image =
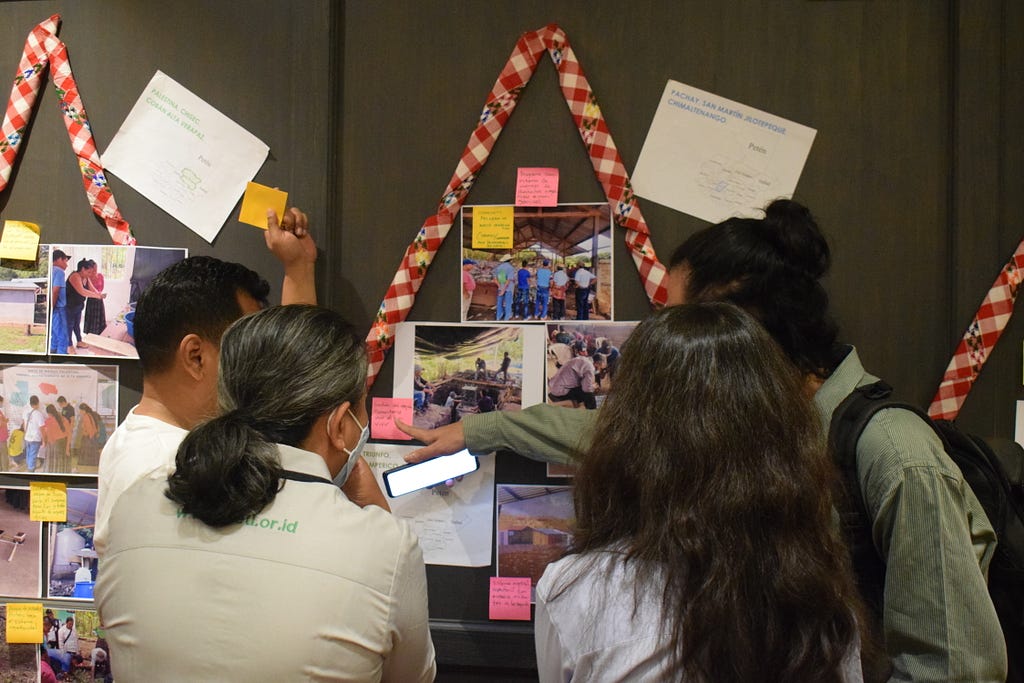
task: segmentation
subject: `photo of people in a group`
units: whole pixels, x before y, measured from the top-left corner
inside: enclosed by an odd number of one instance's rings
[[[6,259],[0,260],[0,353],[44,355],[47,351],[47,337],[48,317],[49,245],[40,245],[38,258],[34,261],[15,261]]]
[[[113,683],[111,668],[110,651],[97,611],[88,610],[71,610],[48,608],[44,612],[42,625],[44,636],[40,667],[44,672],[48,667],[56,680],[61,681]]]
[[[602,404],[611,384],[621,357],[620,349],[637,325],[636,321],[626,322],[593,322],[549,323],[546,327],[547,334],[546,359],[547,403],[594,410]]]
[[[187,257],[187,249],[102,245],[68,245],[50,247],[50,302],[48,350],[50,354],[65,354],[120,358],[138,358],[134,343],[134,314],[137,301],[154,277],[165,268]]]
[[[523,371],[524,347],[523,330],[517,327],[494,326],[416,325],[413,379],[414,426],[432,428],[459,421],[463,415],[496,411],[520,410],[523,404]]]
[[[0,472],[29,473],[40,475],[97,475],[102,446],[116,426],[118,411],[118,367],[113,365],[95,365],[26,363],[22,364],[0,364]]]
[[[613,320],[613,267],[611,233],[611,209],[609,204],[563,204],[553,207],[467,206],[462,209],[461,310],[462,321]]]
[[[49,565],[47,598],[91,599],[99,568],[97,553],[94,548],[93,537],[95,524],[97,489],[67,488],[67,522],[48,522],[48,551]]]
[[[498,484],[496,488],[497,512],[497,576],[531,577],[531,602],[535,601],[535,588],[547,565],[561,557],[567,550],[572,540],[572,530],[575,519],[571,486],[516,485]]]
[[[31,521],[29,511],[30,493],[28,487],[1,487],[0,492],[0,596],[27,598],[39,598],[41,594],[41,522]]]

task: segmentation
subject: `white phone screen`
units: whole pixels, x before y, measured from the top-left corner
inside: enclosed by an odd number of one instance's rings
[[[403,466],[384,472],[383,477],[388,495],[393,498],[475,471],[479,465],[476,457],[470,454],[467,449],[455,454],[437,457],[421,463]]]

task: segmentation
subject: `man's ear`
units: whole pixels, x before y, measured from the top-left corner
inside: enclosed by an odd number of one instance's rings
[[[205,373],[209,371],[210,360],[206,352],[207,345],[199,335],[193,333],[185,336],[181,339],[177,350],[178,364],[196,381],[202,380]]]

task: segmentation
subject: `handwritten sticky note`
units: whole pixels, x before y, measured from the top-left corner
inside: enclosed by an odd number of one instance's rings
[[[472,249],[510,249],[513,245],[514,208],[510,206],[475,206],[472,210]]]
[[[490,577],[489,607],[489,620],[522,620],[529,621],[531,617],[531,579],[527,577]]]
[[[375,397],[372,401],[371,428],[371,437],[375,439],[398,440],[411,440],[411,437],[396,428],[393,421],[396,418],[407,424],[413,424],[413,398],[387,398]]]
[[[520,206],[528,206],[547,207],[556,206],[558,198],[559,170],[555,168],[522,168],[518,168],[515,205]]]
[[[266,230],[267,226],[267,209],[274,209],[280,219],[284,214],[287,207],[287,192],[252,182],[248,182],[243,198],[238,221]]]
[[[43,603],[6,603],[6,643],[31,643],[38,644],[43,642],[42,624],[43,620]]]
[[[3,233],[0,237],[0,258],[16,260],[35,261],[38,256],[38,249],[40,238],[40,229],[38,225],[33,223],[13,220],[5,220]]]
[[[35,521],[62,522],[67,521],[67,497],[66,484],[59,482],[51,482],[31,481],[30,486],[30,520]]]

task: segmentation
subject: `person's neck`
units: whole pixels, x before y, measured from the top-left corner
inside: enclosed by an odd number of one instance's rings
[[[143,394],[134,412],[138,415],[154,418],[185,430],[190,430],[206,416],[193,399],[195,387],[187,387],[169,377],[163,377],[153,380],[144,379]]]

